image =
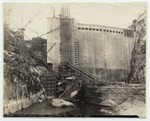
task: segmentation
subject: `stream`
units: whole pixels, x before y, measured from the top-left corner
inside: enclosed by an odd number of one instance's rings
[[[103,113],[99,111],[101,108],[102,107],[97,105],[86,103],[79,103],[81,102],[74,103],[75,107],[73,108],[74,107],[63,108],[59,108],[53,107],[48,105],[46,101],[45,101],[41,103],[37,103],[30,106],[26,108],[16,112],[14,115],[14,116],[19,117],[19,116],[22,117],[100,117],[108,114]]]

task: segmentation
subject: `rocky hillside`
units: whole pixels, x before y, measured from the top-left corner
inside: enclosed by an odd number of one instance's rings
[[[21,45],[25,43],[23,43],[22,34],[18,31],[14,31],[9,28],[6,25],[4,28],[4,81],[4,100],[9,102],[11,100],[18,100],[22,98],[26,98],[32,96],[30,95],[35,94],[41,90],[42,90],[41,83],[37,75],[31,70],[34,66],[29,62],[28,63],[28,59],[21,55],[19,50],[20,50]]]
[[[145,78],[146,64],[145,66],[146,62],[146,12],[145,12],[141,14],[137,20],[133,20],[133,22],[131,26],[129,28],[133,30],[135,34],[135,43],[134,48],[132,53],[131,66],[131,71],[129,75],[128,79],[130,83],[138,83],[143,84],[141,83],[145,84]]]

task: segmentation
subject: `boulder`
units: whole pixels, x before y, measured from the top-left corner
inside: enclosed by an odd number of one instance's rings
[[[74,107],[74,104],[68,101],[63,100],[59,98],[54,98],[48,101],[48,103],[52,106],[56,107],[61,108]]]
[[[116,106],[117,104],[115,101],[111,100],[104,100],[101,104],[101,105],[108,106]]]

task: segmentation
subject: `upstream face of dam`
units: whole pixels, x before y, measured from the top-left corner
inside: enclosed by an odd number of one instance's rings
[[[52,31],[48,34],[47,39],[47,52],[48,50],[47,60],[48,63],[53,63],[55,69],[57,69],[58,65],[63,62],[67,62],[73,64],[73,65],[82,69],[90,73],[94,76],[103,81],[123,81],[123,79],[127,78],[128,75],[130,71],[130,63],[133,49],[135,40],[133,31],[126,29],[99,25],[87,24],[76,23],[74,22],[74,18],[70,18],[67,13],[65,14],[61,14],[60,17],[51,17],[47,19],[48,21],[48,31]],[[52,50],[50,52],[49,49],[50,49]],[[64,13],[66,12],[61,12]]]

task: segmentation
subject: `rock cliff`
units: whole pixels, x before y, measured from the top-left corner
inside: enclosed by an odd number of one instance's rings
[[[145,84],[145,79],[146,63],[146,11],[140,15],[139,16],[137,20],[133,20],[133,22],[131,26],[129,28],[133,30],[135,34],[135,43],[134,48],[132,53],[131,66],[131,71],[129,75],[128,80],[131,83],[136,83]]]

